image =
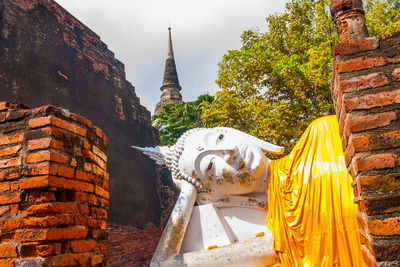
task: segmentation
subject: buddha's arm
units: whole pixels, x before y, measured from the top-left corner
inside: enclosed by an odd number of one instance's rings
[[[272,266],[276,261],[273,249],[272,248],[272,240],[265,237],[255,237],[245,241],[233,243],[233,244],[209,250],[205,250],[187,253],[180,255],[176,259],[176,263],[181,264],[175,266],[208,267],[213,267],[251,266],[257,267],[258,266]]]
[[[192,213],[197,194],[195,186],[183,180],[175,183],[181,188],[181,192],[177,200],[167,224],[162,235],[152,259],[150,266],[152,267],[165,266],[180,266],[176,263],[175,258],[179,253],[186,229]]]
[[[201,205],[211,203],[217,207],[233,207],[231,206],[241,207],[261,209],[265,209],[267,201],[266,194],[258,194],[240,195],[236,195],[216,196],[211,194],[205,193],[199,193],[197,199],[197,203]]]

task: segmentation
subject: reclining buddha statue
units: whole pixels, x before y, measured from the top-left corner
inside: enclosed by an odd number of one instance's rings
[[[181,191],[151,262],[151,266],[348,266],[364,266],[361,254],[361,246],[356,216],[357,210],[351,185],[352,179],[347,172],[335,115],[318,119],[310,124],[290,154],[277,160],[269,160],[263,152],[282,154],[283,148],[234,129],[225,127],[191,129],[182,135],[174,146],[168,147],[142,148],[134,147],[140,150],[161,165],[165,165],[171,172],[174,182]]]

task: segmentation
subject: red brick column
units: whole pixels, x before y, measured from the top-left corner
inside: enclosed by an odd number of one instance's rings
[[[358,217],[365,261],[368,266],[380,265],[385,266],[400,266],[400,260],[400,95],[400,32],[379,38],[369,38],[340,43],[334,47],[334,70],[332,84],[332,93],[337,114],[346,162],[349,170],[354,180],[355,200],[360,210]]]
[[[7,102],[0,102],[0,266],[49,266],[94,265],[107,266],[105,250],[106,233],[105,235],[108,201],[109,178],[106,169],[106,138],[100,129],[92,126],[91,122],[80,116],[52,106],[46,106],[34,109],[28,109],[18,104]]]

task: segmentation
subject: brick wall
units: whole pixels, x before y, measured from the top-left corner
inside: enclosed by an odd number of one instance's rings
[[[55,266],[90,265],[106,266],[106,224],[109,193],[109,179],[106,169],[106,138],[102,131],[94,126],[85,118],[53,106],[47,106],[31,109],[15,103],[1,102],[0,107],[0,266]]]
[[[369,266],[377,265],[382,266],[400,266],[400,260],[400,32],[377,38],[366,38],[340,43],[334,47],[334,71],[332,83],[332,93],[338,118],[340,130],[346,162],[349,170],[354,179],[355,200],[361,210],[358,214],[364,257]]]
[[[108,136],[108,156],[107,169],[112,179],[110,183],[110,205],[108,222],[143,229],[150,223],[160,226],[161,209],[159,198],[155,193],[157,175],[154,162],[140,152],[132,149],[130,145],[143,146],[154,146],[158,141],[158,132],[150,124],[150,113],[141,105],[133,86],[126,78],[123,64],[114,57],[114,53],[110,51],[100,37],[53,0],[0,0],[0,101],[13,101],[22,103],[33,108],[49,105],[65,108],[88,119]]]
[[[134,227],[116,225],[108,224],[107,230],[109,238],[107,242],[107,245],[109,253],[109,258],[110,266],[120,267],[121,266],[149,266],[151,260],[163,230],[157,227],[153,224],[148,224],[142,231]]]

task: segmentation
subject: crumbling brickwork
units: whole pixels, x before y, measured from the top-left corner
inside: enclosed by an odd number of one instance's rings
[[[144,146],[154,146],[158,140],[158,133],[150,124],[150,113],[141,105],[134,88],[125,76],[124,65],[114,57],[114,53],[110,51],[100,37],[59,5],[54,0],[0,0],[0,101],[16,101],[33,108],[50,104],[67,109],[88,119],[104,131],[109,140],[107,168],[112,178],[110,182],[110,200],[109,221],[116,224],[136,227],[143,230],[149,222],[160,226],[161,203],[156,193],[156,179],[155,164],[143,154],[131,148],[131,145]]]
[[[109,176],[106,170],[106,145],[107,139],[102,131],[85,118],[53,106],[45,106],[33,109],[29,109],[19,104],[8,102],[0,102],[0,266],[94,266],[107,266],[106,245],[106,222],[109,203]]]
[[[358,215],[364,257],[368,266],[400,266],[400,260],[400,95],[400,32],[377,38],[366,38],[337,44],[334,48],[334,71],[332,83],[332,93],[338,118],[345,157],[348,168],[354,180],[355,200],[359,207],[360,211]]]
[[[134,267],[149,266],[154,252],[162,233],[161,227],[157,227],[153,224],[149,224],[142,230],[127,226],[114,225],[110,224],[107,229],[109,236],[109,240],[107,244],[109,250],[110,266],[120,267],[121,266],[132,266]]]

